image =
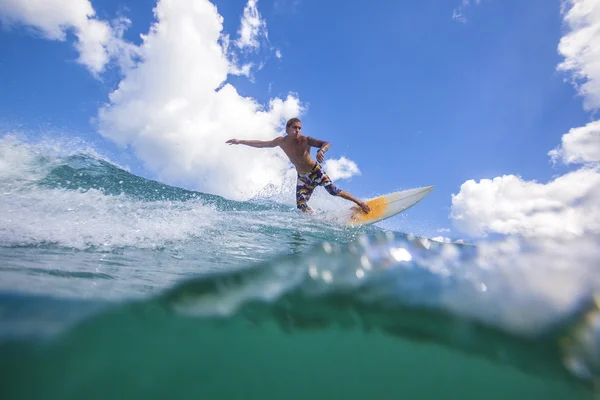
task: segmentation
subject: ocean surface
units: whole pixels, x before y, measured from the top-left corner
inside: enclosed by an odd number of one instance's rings
[[[136,176],[89,149],[71,150],[28,144],[6,135],[0,142],[0,399],[163,399],[168,397],[202,399],[465,399],[597,399],[600,368],[600,288],[597,237],[581,237],[576,240],[510,238],[472,244],[442,243],[406,232],[389,231],[375,226],[348,229],[318,216],[303,216],[290,204],[266,197],[240,202],[170,186]]]

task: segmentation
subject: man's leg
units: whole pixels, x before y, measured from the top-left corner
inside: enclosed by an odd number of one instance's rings
[[[296,195],[297,208],[304,212],[310,212],[314,211],[307,205],[307,203],[311,196],[313,191],[314,191],[314,187],[310,185],[302,179],[298,178],[297,180]]]
[[[341,197],[347,200],[352,201],[365,211],[365,213],[369,213],[370,209],[368,205],[360,200],[356,198],[347,192],[336,187],[324,171],[322,175],[321,185],[332,195]]]

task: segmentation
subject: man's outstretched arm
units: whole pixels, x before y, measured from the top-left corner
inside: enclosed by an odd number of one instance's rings
[[[230,139],[225,143],[232,144],[240,144],[258,148],[266,148],[275,147],[279,145],[282,137],[279,137],[269,141],[253,140],[246,140]]]

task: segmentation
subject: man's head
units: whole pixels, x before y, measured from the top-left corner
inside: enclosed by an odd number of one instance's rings
[[[300,134],[302,128],[302,124],[300,120],[297,118],[292,118],[287,121],[286,126],[286,133],[291,136],[296,136]]]

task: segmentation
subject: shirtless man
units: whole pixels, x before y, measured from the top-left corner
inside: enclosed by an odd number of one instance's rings
[[[297,170],[297,179],[296,196],[297,208],[304,212],[313,211],[307,204],[315,188],[320,185],[324,187],[331,195],[338,196],[354,202],[367,213],[370,211],[369,206],[351,195],[347,192],[336,187],[328,176],[319,164],[324,161],[324,153],[330,148],[331,144],[327,142],[310,137],[307,137],[300,134],[302,127],[301,121],[297,118],[292,118],[286,122],[286,136],[281,136],[269,141],[229,139],[226,143],[233,144],[241,144],[253,147],[260,148],[279,147],[283,150]],[[317,155],[317,159],[318,163],[311,158],[310,151],[311,146],[318,148]]]

